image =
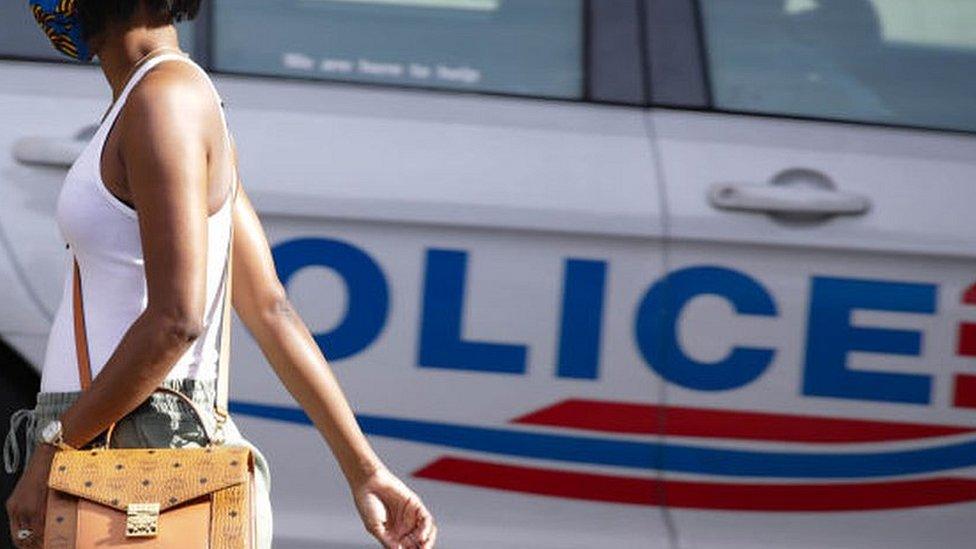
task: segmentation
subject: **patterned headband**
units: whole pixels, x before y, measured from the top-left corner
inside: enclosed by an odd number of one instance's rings
[[[83,37],[82,24],[76,12],[76,0],[30,0],[31,10],[36,20],[55,48],[60,52],[72,58],[87,61],[91,59],[93,55]]]

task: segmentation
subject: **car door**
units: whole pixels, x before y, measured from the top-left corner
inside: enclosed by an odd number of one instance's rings
[[[262,2],[234,2],[235,10],[215,11],[217,69],[302,79],[221,78],[248,188],[270,235],[281,279],[355,406],[360,423],[387,464],[422,495],[439,520],[445,547],[590,547],[608,542],[617,547],[665,547],[669,541],[652,484],[652,433],[623,433],[614,421],[591,422],[595,414],[630,412],[631,423],[650,424],[659,384],[633,351],[631,310],[641,294],[662,274],[663,232],[653,156],[647,146],[633,1],[590,22],[612,65],[583,66],[585,3],[542,0],[527,2],[423,2],[371,3],[325,2],[271,10]],[[275,468],[272,488],[281,547],[366,544],[342,479],[321,439],[267,367],[252,341],[243,337],[234,361],[247,373],[234,379],[241,425],[266,449]],[[355,82],[355,87],[304,81],[325,78]],[[258,48],[247,38],[260,30],[267,37]],[[604,70],[614,83],[594,75]]]
[[[937,0],[923,3],[888,0],[702,0],[698,2],[651,2],[648,15],[655,109],[648,114],[665,184],[668,236],[666,289],[649,298],[638,329],[664,330],[663,345],[641,349],[666,384],[662,469],[669,512],[682,547],[969,547],[976,532],[974,479],[974,337],[976,265],[976,184],[976,115],[971,103],[976,91],[976,8],[970,3]],[[666,315],[652,314],[656,302],[666,303]]]
[[[656,415],[662,386],[635,350],[633,307],[663,274],[663,225],[656,162],[648,141],[636,1],[586,3],[574,0],[273,3],[215,0],[197,37],[222,94],[239,151],[242,178],[269,236],[280,278],[348,395],[362,427],[387,465],[418,491],[438,518],[445,547],[667,547],[670,539],[653,470]],[[0,204],[0,223],[11,235],[12,255],[24,269],[38,272],[24,283],[51,310],[58,304],[64,256],[51,215],[64,167],[109,98],[95,68],[13,62],[0,68],[0,116],[9,121],[0,144],[17,153],[0,159],[0,182],[12,198]],[[271,462],[276,547],[371,547],[330,451],[239,321],[234,328],[231,410],[243,432],[263,450]],[[57,118],[32,111],[40,97]]]

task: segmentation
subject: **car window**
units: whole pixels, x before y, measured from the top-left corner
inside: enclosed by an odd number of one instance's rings
[[[971,131],[976,131],[976,111],[973,107],[976,85],[976,1],[955,0],[700,0],[713,102],[720,109]]]
[[[583,92],[583,0],[217,0],[213,1],[213,67],[221,71],[291,76],[564,98],[580,98]]]

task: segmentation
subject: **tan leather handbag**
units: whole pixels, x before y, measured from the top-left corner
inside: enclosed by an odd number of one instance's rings
[[[226,288],[223,307],[215,405],[216,428],[214,433],[207,432],[209,443],[204,447],[164,448],[111,448],[111,436],[116,424],[112,423],[105,433],[104,444],[94,448],[56,451],[49,476],[44,538],[44,548],[80,549],[137,547],[141,548],[220,549],[254,548],[255,508],[254,458],[248,446],[224,444],[222,433],[228,414],[227,405],[230,343],[231,249],[230,244],[222,282]],[[82,390],[89,388],[92,379],[85,331],[79,267],[75,259],[73,299],[75,340]],[[161,386],[155,391],[165,391],[180,397],[191,407],[206,432],[207,426],[197,405],[183,393]],[[235,177],[234,200],[240,183]],[[232,243],[234,226],[231,222],[230,238]]]

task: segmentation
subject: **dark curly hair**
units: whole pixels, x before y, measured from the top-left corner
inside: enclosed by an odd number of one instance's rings
[[[85,41],[101,33],[109,23],[129,21],[141,1],[154,20],[158,19],[162,23],[172,23],[194,19],[199,12],[201,0],[79,0],[76,5],[77,14],[82,23]]]

